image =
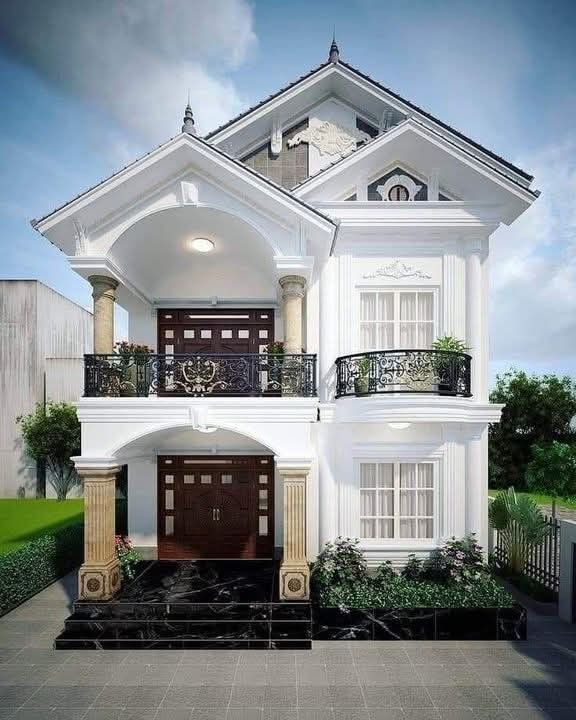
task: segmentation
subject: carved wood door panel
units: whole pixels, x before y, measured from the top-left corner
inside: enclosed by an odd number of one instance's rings
[[[273,457],[267,456],[158,456],[158,556],[165,559],[204,558],[242,558],[246,559],[272,557],[274,547],[273,514]]]

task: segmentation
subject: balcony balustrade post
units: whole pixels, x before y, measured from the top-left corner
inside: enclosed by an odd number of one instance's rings
[[[92,295],[93,299],[93,340],[94,353],[104,355],[113,353],[114,339],[114,315],[115,291],[119,283],[112,278],[105,276],[95,276],[88,277],[93,289]]]

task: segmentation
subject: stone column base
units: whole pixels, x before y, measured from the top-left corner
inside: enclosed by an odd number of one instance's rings
[[[79,600],[91,600],[98,601],[111,599],[121,586],[121,568],[118,560],[115,559],[104,565],[82,565],[79,571]]]
[[[279,594],[281,600],[291,600],[295,601],[304,600],[308,600],[310,596],[310,570],[307,563],[295,565],[283,563],[280,568],[280,583]]]

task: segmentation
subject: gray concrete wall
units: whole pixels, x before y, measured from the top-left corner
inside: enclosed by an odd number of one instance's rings
[[[71,401],[79,398],[83,391],[83,382],[81,360],[84,353],[92,351],[92,317],[91,313],[39,282],[32,280],[0,280],[0,497],[14,497],[22,487],[27,496],[35,496],[36,465],[25,455],[16,418],[33,410],[36,403],[43,400],[44,373],[46,373],[47,399]]]

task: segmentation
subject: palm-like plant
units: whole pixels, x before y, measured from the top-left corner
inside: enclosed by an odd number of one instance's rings
[[[542,544],[548,529],[547,523],[541,510],[531,496],[515,494],[514,488],[510,487],[506,492],[499,492],[489,506],[489,517],[490,523],[499,533],[511,569],[514,573],[522,574],[525,568],[529,548]]]

